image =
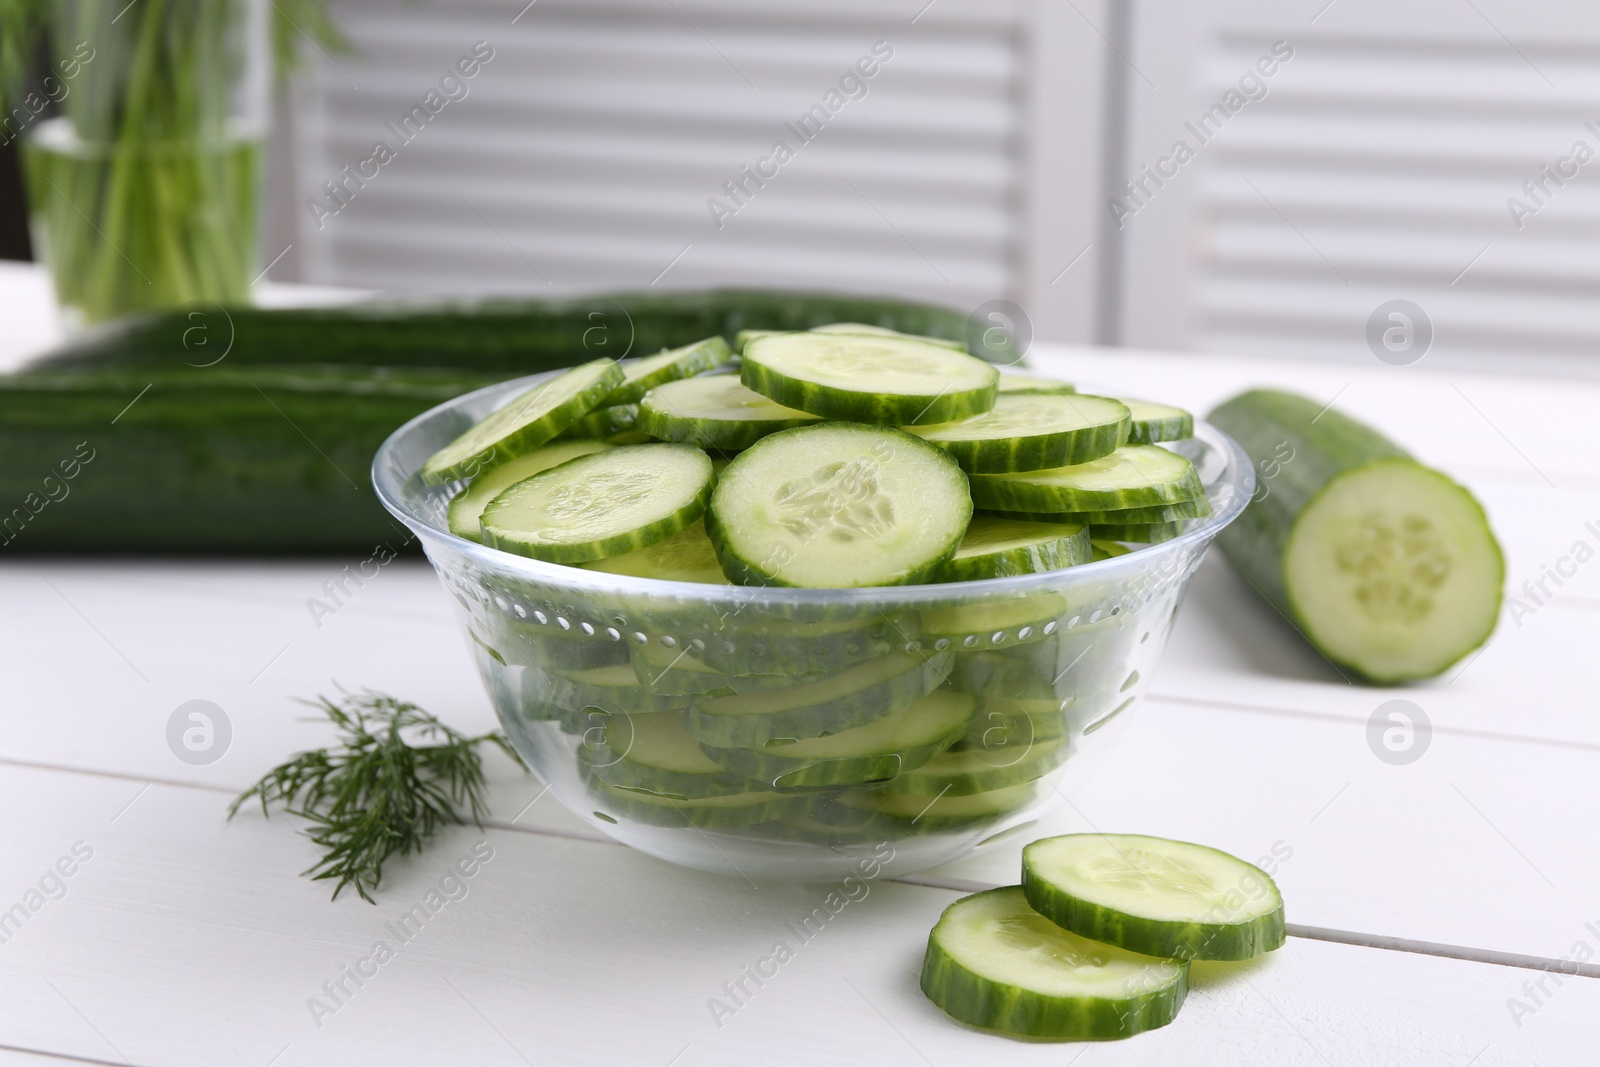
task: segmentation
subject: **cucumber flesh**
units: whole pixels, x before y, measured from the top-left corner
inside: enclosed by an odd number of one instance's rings
[[[1069,834],[1033,842],[1023,849],[1023,888],[1029,904],[1056,924],[1077,934],[1136,952],[1180,959],[1244,960],[1282,946],[1285,936],[1283,900],[1273,880],[1256,866],[1213,848],[1146,835]]]
[[[605,450],[612,446],[599,440],[572,440],[553,443],[489,469],[475,478],[451,500],[448,509],[448,525],[453,534],[475,541],[481,541],[480,521],[482,513],[491,500],[510,485],[578,457]]]
[[[909,434],[886,427],[830,423],[781,432],[765,439],[734,459],[722,473],[712,494],[707,528],[726,574],[738,583],[830,588],[908,584],[932,577],[959,545],[973,510],[964,473],[949,455]]]
[[[900,832],[913,828],[928,832],[988,823],[1021,808],[1035,799],[1038,794],[1034,783],[1029,782],[977,794],[936,796],[931,799],[925,795],[887,793],[880,789],[851,791],[839,794],[836,806],[843,809],[870,813],[888,820],[887,826]]]
[[[963,898],[948,907],[931,933],[921,977],[922,991],[947,1014],[972,1026],[1028,1038],[1058,1040],[1093,1040],[1121,1038],[1162,1026],[1174,1019],[1187,993],[1188,965],[1185,961],[1153,958],[1089,940],[1062,929],[1032,910],[1020,887],[1003,887]]]
[[[921,335],[907,334],[884,327],[860,323],[833,323],[810,328],[812,333],[835,334],[851,336],[886,337],[915,341],[952,349],[957,352],[966,353],[967,349],[964,341]]]
[[[641,400],[638,427],[660,439],[694,444],[711,451],[734,452],[748,448],[763,437],[782,430],[817,422],[819,417],[778,404],[743,385],[737,376],[718,374],[672,382],[652,390]]]
[[[1076,388],[1071,384],[1051,378],[1001,370],[998,388],[999,395],[1047,395],[1076,393]]]
[[[1113,541],[1091,538],[1093,561],[1097,562],[1104,559],[1113,558],[1127,554],[1133,550],[1129,546]]]
[[[1001,517],[1046,522],[1065,522],[1089,525],[1100,524],[1131,524],[1165,522],[1206,517],[1213,513],[1208,498],[1202,496],[1194,499],[1170,504],[1102,511],[1078,512],[1012,512],[987,510],[983,513]]]
[[[1171,522],[1128,524],[1096,524],[1091,527],[1092,537],[1104,540],[1145,544],[1157,543],[1172,539],[1184,531],[1184,522],[1180,521]]]
[[[1014,737],[1003,742],[941,753],[919,767],[908,770],[880,788],[883,795],[913,795],[925,798],[982,794],[1035,781],[1060,765],[1068,756],[1069,744],[1064,736],[1043,739]]]
[[[1088,462],[1111,454],[1128,438],[1129,412],[1121,401],[1085,395],[1012,395],[998,396],[992,409],[982,414],[951,423],[907,427],[908,431],[951,453],[969,473],[997,473],[1047,469]]]
[[[1069,524],[1021,521],[974,515],[959,546],[941,570],[940,577],[947,582],[1011,576],[1060,569],[1087,562],[1090,554],[1088,527]]]
[[[685,729],[685,711],[671,711],[646,714],[616,714],[601,717],[601,724],[585,730],[578,756],[599,779],[614,787],[643,789],[684,799],[745,793],[751,786],[729,774],[721,765],[709,759]]]
[[[612,444],[630,444],[643,443],[651,437],[637,429],[638,405],[629,403],[599,407],[580,419],[560,435],[558,439],[593,439],[605,441]]]
[[[1153,445],[1128,445],[1101,459],[1066,467],[1021,473],[972,475],[971,495],[977,507],[1014,512],[1082,512],[1109,511],[1186,502],[1204,496],[1203,485],[1188,458]]]
[[[614,360],[604,359],[580,365],[539,384],[483,418],[428,459],[420,472],[424,484],[440,484],[461,478],[471,478],[494,465],[532,451],[557,436],[598,405],[621,382],[624,371]]]
[[[898,338],[805,333],[758,338],[745,348],[740,377],[747,386],[783,405],[829,418],[885,425],[918,425],[948,422],[981,414],[994,406],[998,374],[995,368],[972,356],[940,346]]]
[[[688,445],[651,444],[619,447],[583,456],[514,484],[494,498],[483,512],[481,527],[486,545],[557,563],[580,563],[636,550],[661,541],[684,528],[702,516],[712,483],[712,463],[703,451]]]
[[[637,577],[707,584],[731,584],[723,573],[716,557],[715,549],[706,533],[703,520],[697,520],[676,533],[658,542],[633,551],[581,564],[587,569]]]
[[[1133,399],[1122,398],[1122,402],[1130,409],[1131,421],[1128,443],[1137,444],[1153,444],[1159,442],[1185,439],[1193,436],[1193,415],[1187,411],[1174,406]]]
[[[1378,432],[1304,396],[1256,390],[1232,399],[1212,412],[1212,421],[1242,445],[1262,473],[1262,489],[1218,541],[1234,567],[1330,661],[1378,683],[1394,683],[1436,676],[1483,644],[1493,631],[1500,612],[1504,580],[1504,558],[1482,509],[1471,493],[1440,472],[1423,466]]]
[[[733,354],[726,341],[720,336],[714,336],[679,348],[666,350],[623,365],[624,375],[621,383],[602,403],[606,405],[636,404],[650,390],[667,382],[690,378],[720,366],[731,358]]]

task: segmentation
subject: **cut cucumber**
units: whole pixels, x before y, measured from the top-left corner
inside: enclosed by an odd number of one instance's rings
[[[621,404],[601,407],[584,416],[560,435],[558,439],[592,439],[605,441],[612,444],[630,444],[645,443],[651,436],[637,429],[638,404]]]
[[[820,817],[832,817],[841,812],[857,813],[857,824],[863,828],[874,828],[886,833],[937,832],[958,829],[968,829],[991,823],[1022,808],[1038,797],[1037,784],[1029,782],[979,794],[929,797],[912,794],[889,794],[877,789],[848,791],[838,794],[833,807],[816,809]],[[872,820],[863,824],[858,821],[863,813]]]
[[[970,722],[966,734],[950,747],[950,751],[982,750],[992,762],[998,760],[998,754],[1027,751],[1034,743],[1055,739],[1066,733],[1068,724],[1065,708],[1072,702],[1050,698],[1028,699],[1001,698],[987,699]]]
[[[684,800],[749,792],[750,788],[708,757],[685,728],[685,711],[633,715],[620,714],[603,717],[603,723],[584,732],[578,756],[596,776],[613,787],[642,789]]]
[[[578,563],[630,552],[654,544],[685,528],[703,515],[713,479],[712,461],[703,451],[688,445],[651,444],[619,447],[583,456],[518,483],[498,494],[483,511],[481,527],[486,545],[552,562]]]
[[[1185,961],[1155,958],[1095,942],[1060,928],[1031,909],[1021,887],[1011,886],[967,896],[948,906],[930,935],[921,977],[922,991],[947,1014],[972,1026],[1027,1038],[1061,1040],[1094,1040],[1123,1038],[1166,1025],[1175,1018],[1187,994],[1188,965]]]
[[[494,497],[513,484],[578,457],[605,450],[612,446],[599,440],[572,440],[555,442],[492,468],[477,476],[451,500],[448,510],[448,524],[452,534],[475,541],[481,541],[480,520],[483,511]]]
[[[830,671],[904,647],[917,632],[916,618],[902,613],[888,614],[869,608],[857,617],[826,621],[802,622],[780,619],[755,621],[747,616],[719,631],[694,639],[698,655],[708,665],[731,675],[757,675],[785,674],[796,677]]]
[[[1089,561],[1090,548],[1088,528],[1069,524],[1021,521],[976,515],[971,521],[959,546],[940,571],[940,576],[945,582],[987,579],[1061,569]]]
[[[1471,494],[1444,474],[1421,465],[1379,433],[1310,399],[1278,392],[1255,391],[1233,399],[1212,412],[1211,420],[1243,446],[1262,473],[1262,487],[1237,521],[1221,533],[1219,542],[1233,566],[1330,660],[1379,683],[1392,683],[1436,676],[1483,644],[1495,628],[1502,600],[1505,561],[1481,507]]]
[[[742,354],[746,346],[752,341],[760,337],[774,336],[793,331],[762,329],[742,329],[737,332],[734,347],[735,352]]]
[[[976,701],[970,696],[948,691],[936,691],[867,724],[817,738],[770,744],[758,749],[705,748],[706,755],[733,774],[771,784],[776,790],[861,784],[886,780],[928,761],[966,732]]]
[[[658,693],[639,682],[628,662],[600,667],[539,676],[530,671],[526,690],[541,697],[576,721],[582,721],[581,730],[594,724],[586,721],[586,713],[592,709],[607,714],[626,714],[680,710],[687,704],[687,698],[674,694]]]
[[[1051,738],[1016,739],[1016,743],[1002,743],[941,753],[916,768],[909,769],[879,788],[880,794],[920,796],[925,798],[981,794],[1035,781],[1062,764],[1067,757],[1070,745],[1064,736]]]
[[[1076,388],[1071,384],[1051,378],[1002,370],[1000,374],[998,389],[999,395],[1052,395],[1076,393]]]
[[[866,724],[927,695],[942,683],[949,671],[950,653],[926,656],[904,652],[896,652],[857,664],[828,677],[783,688],[698,700],[691,705],[690,730],[699,740],[718,748],[764,748],[769,742],[815,738]]]
[[[731,675],[708,666],[687,647],[669,647],[657,642],[634,646],[631,663],[641,683],[660,693],[677,693],[700,696],[713,694],[722,695],[755,692],[795,685],[797,678],[781,674],[751,675]]]
[[[609,785],[580,762],[580,773],[586,780],[592,796],[615,813],[614,818],[667,827],[697,827],[705,829],[737,829],[775,820],[799,809],[804,800],[793,795],[762,790],[695,798],[688,798],[629,787]]]
[[[621,382],[624,372],[614,360],[604,359],[580,365],[537,385],[479,421],[428,459],[420,472],[424,483],[432,485],[475,476],[491,467],[531,451],[556,437],[595,407]]]
[[[1204,495],[1194,499],[1170,504],[1102,511],[1074,512],[1013,512],[986,510],[982,513],[1000,517],[1045,522],[1075,523],[1088,525],[1101,524],[1131,524],[1165,522],[1206,517],[1213,513],[1209,501]]]
[[[812,333],[835,334],[851,336],[883,337],[904,339],[948,348],[965,354],[967,349],[964,341],[921,335],[906,334],[885,327],[859,323],[833,323],[810,328]]]
[[[690,378],[720,366],[732,357],[732,351],[722,336],[715,336],[675,349],[666,350],[623,364],[624,376],[622,381],[602,403],[606,405],[624,405],[637,403],[652,389],[668,382]]]
[[[1093,512],[1171,504],[1193,500],[1205,494],[1200,480],[1189,459],[1156,445],[1128,445],[1101,459],[1077,465],[1026,473],[972,475],[971,495],[978,507],[1014,512]]]
[[[965,476],[951,456],[915,437],[893,428],[846,424],[825,424],[785,431],[765,439],[734,459],[722,473],[712,494],[707,528],[726,574],[738,583],[827,588],[912,584],[935,575],[960,542],[973,510]]]
[[[745,348],[740,378],[747,386],[783,405],[829,418],[884,425],[919,425],[948,422],[981,414],[994,406],[998,376],[995,368],[972,356],[937,345],[897,338],[806,333],[757,338]]]
[[[718,374],[672,382],[651,391],[640,401],[639,428],[665,440],[689,443],[710,450],[728,452],[744,450],[771,433],[819,421],[815,415],[782,406],[743,385],[737,376]]]
[[[1172,522],[1127,524],[1097,524],[1091,527],[1094,537],[1102,540],[1148,544],[1157,543],[1172,539],[1184,531],[1184,522],[1179,521]]]
[[[1091,539],[1091,543],[1093,555],[1093,561],[1098,561],[1128,554],[1134,550],[1126,545],[1113,541],[1097,539]]]
[[[1098,833],[1066,835],[1035,841],[1023,849],[1023,889],[1031,906],[1056,924],[1079,935],[1136,952],[1179,959],[1244,960],[1282,946],[1285,936],[1284,902],[1273,880],[1256,866],[1213,848],[1148,836]]]
[[[1123,398],[1122,402],[1129,408],[1132,422],[1127,440],[1131,444],[1153,444],[1159,442],[1185,439],[1193,436],[1193,415],[1178,407],[1140,400]]]
[[[703,521],[696,520],[676,533],[658,542],[633,551],[583,563],[584,568],[610,573],[662,580],[724,585],[729,584],[717,560],[714,547],[706,534]]]
[[[1129,422],[1128,410],[1119,400],[1075,395],[1009,395],[997,397],[993,408],[982,414],[953,423],[907,427],[908,431],[951,453],[968,473],[993,473],[1042,470],[1087,462],[1112,454],[1126,439]]]
[[[924,642],[938,648],[941,640],[957,650],[976,651],[1041,640],[1057,628],[1052,624],[1069,608],[1066,598],[1054,592],[929,607],[921,612],[921,631]]]

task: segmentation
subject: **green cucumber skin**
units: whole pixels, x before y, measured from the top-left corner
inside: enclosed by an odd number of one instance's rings
[[[941,568],[938,575],[941,582],[980,580],[1057,570],[1089,562],[1091,554],[1089,530],[1086,526],[1070,533],[1064,533],[1059,539],[968,559],[950,558]]]
[[[579,761],[579,775],[585,782],[592,797],[610,808],[617,817],[663,827],[698,827],[702,829],[737,829],[771,821],[801,809],[804,802],[803,796],[762,801],[745,806],[728,808],[697,808],[686,798],[674,797],[664,793],[654,793],[655,799],[650,799],[652,791],[631,792],[625,788],[616,788],[606,783]]]
[[[1082,524],[1087,525],[1159,523],[1206,517],[1213,513],[1208,499],[1202,496],[1192,500],[1165,505],[1130,508],[1112,511],[1078,512],[1014,512],[983,510],[978,513],[997,517],[1033,521]]]
[[[603,404],[611,406],[637,404],[651,388],[666,382],[694,376],[714,369],[732,358],[733,352],[726,340],[719,335],[706,338],[689,346],[670,364],[636,381],[626,382],[603,400]]]
[[[1238,518],[1218,535],[1217,542],[1229,562],[1242,577],[1305,635],[1309,626],[1287,595],[1283,559],[1298,517],[1314,499],[1342,474],[1378,463],[1409,463],[1429,472],[1405,450],[1374,429],[1305,397],[1273,390],[1252,390],[1226,401],[1211,412],[1207,420],[1239,443],[1256,467],[1258,482],[1271,469],[1267,492],[1257,492]],[[1418,680],[1416,675],[1382,676],[1371,674],[1360,664],[1330,656],[1329,650],[1318,648],[1325,657],[1375,683],[1384,684]],[[1455,663],[1489,640],[1499,615],[1498,605],[1481,637],[1463,650]],[[1495,542],[1502,576],[1495,587],[1503,586],[1504,556]]]
[[[1035,739],[1019,745],[1021,753],[1012,753],[1006,745],[998,749],[968,748],[962,752],[983,752],[982,756],[971,757],[988,765],[982,770],[948,774],[938,773],[931,760],[880,786],[878,791],[884,795],[911,795],[932,798],[938,796],[957,797],[985,793],[1037,780],[1061,765],[1066,760],[1071,746],[1065,736],[1049,739]]]
[[[732,749],[701,745],[706,754],[726,768],[729,773],[778,791],[866,785],[891,779],[901,772],[920,766],[949,747],[962,733],[963,728],[936,742],[876,755],[807,761],[771,756],[756,749]]]
[[[743,451],[767,436],[781,431],[817,424],[814,418],[737,421],[687,418],[643,403],[639,408],[637,426],[639,430],[661,440],[695,445],[709,452],[722,454]]]
[[[495,377],[463,371],[326,368],[230,368],[226,363],[204,370],[173,372],[102,370],[0,376],[0,499],[6,500],[0,547],[6,552],[169,553],[338,553],[358,559],[402,551],[414,540],[375,499],[367,477],[373,455],[394,428],[448,399],[492,383]],[[68,495],[47,503],[47,491],[59,481]]]
[[[623,403],[599,407],[556,436],[558,440],[579,439],[596,439],[616,444],[637,443],[631,440],[619,440],[619,435],[624,437],[638,432],[639,409],[637,403]]]
[[[740,368],[741,381],[749,388],[783,405],[834,420],[890,427],[952,422],[988,411],[994,406],[997,390],[994,382],[983,388],[942,394],[931,399],[867,393],[845,393],[791,377],[752,360],[747,355]]]
[[[1184,522],[1180,521],[1125,524],[1096,524],[1091,527],[1092,538],[1109,541],[1150,544],[1171,540],[1183,532]]]
[[[837,670],[875,656],[885,654],[915,638],[918,624],[915,615],[897,614],[886,618],[875,615],[873,620],[858,628],[838,633],[813,636],[762,633],[753,627],[736,627],[726,635],[710,634],[694,640],[705,647],[696,654],[708,665],[732,675],[753,676],[787,675],[793,677]]]
[[[1023,472],[1073,465],[1101,458],[1110,454],[1127,442],[1128,420],[1068,433],[1019,437],[1001,440],[945,441],[932,440],[928,442],[950,453],[966,472],[974,474]]]
[[[716,334],[729,339],[746,327],[798,332],[837,321],[855,321],[955,340],[965,339],[967,311],[888,298],[839,294],[728,289],[678,292],[630,292],[558,299],[517,298],[440,302],[375,302],[335,308],[267,309],[248,307],[209,308],[204,322],[217,348],[231,336],[226,365],[347,364],[363,366],[450,368],[493,373],[495,380],[567,367],[601,356],[620,358],[678,348]],[[105,367],[179,369],[213,359],[211,346],[198,352],[185,344],[194,340],[192,311],[187,309],[124,319],[84,334],[45,356],[41,364],[60,369]]]
[[[1035,874],[1028,860],[1029,845],[1023,848],[1022,886],[1030,906],[1061,927],[1088,938],[1152,956],[1177,959],[1227,961],[1247,960],[1281,947],[1286,939],[1285,911],[1281,903],[1272,913],[1240,923],[1210,924],[1148,919],[1075,898]],[[1273,880],[1262,871],[1261,876],[1277,892]]]
[[[1175,1018],[1189,991],[1187,967],[1174,984],[1147,992],[1120,1003],[1094,998],[1050,997],[981,977],[946,954],[938,941],[939,925],[930,934],[920,981],[924,994],[945,1012],[963,1023],[1008,1035],[1065,1041],[1125,1038],[1167,1025]],[[987,892],[1006,892],[1010,887]]]
[[[1185,503],[1205,496],[1204,487],[1192,466],[1184,477],[1174,482],[1114,489],[1060,489],[1045,485],[1037,485],[997,475],[973,475],[970,479],[970,491],[976,508],[1010,513],[1050,513],[1112,511]]]
[[[1192,414],[1185,412],[1182,417],[1131,421],[1127,444],[1153,444],[1190,438],[1194,435]]]

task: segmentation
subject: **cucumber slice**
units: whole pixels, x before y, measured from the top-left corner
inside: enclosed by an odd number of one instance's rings
[[[982,513],[999,517],[1045,522],[1075,523],[1088,525],[1101,524],[1132,524],[1176,521],[1209,516],[1213,511],[1205,495],[1194,499],[1170,504],[1102,511],[1074,512],[1042,512],[1034,513],[987,510]]]
[[[749,387],[783,405],[830,418],[892,426],[919,425],[948,422],[981,414],[994,406],[998,376],[994,367],[972,356],[936,345],[898,338],[805,333],[758,338],[745,348],[740,379]]]
[[[945,347],[961,353],[967,353],[965,341],[923,335],[907,334],[884,327],[859,323],[833,323],[811,328],[809,332],[840,335],[896,338]]]
[[[1172,539],[1182,532],[1185,524],[1181,520],[1172,522],[1127,524],[1097,524],[1091,527],[1094,537],[1104,540],[1146,544],[1157,543]]]
[[[627,663],[629,659],[628,645],[620,640],[612,640],[607,635],[554,638],[547,627],[497,616],[489,616],[489,630],[494,646],[507,664],[535,667],[548,672],[575,671]]]
[[[1087,527],[1067,524],[1021,521],[975,515],[955,552],[941,570],[940,575],[945,582],[987,579],[1061,569],[1089,561],[1089,532]]]
[[[624,376],[620,385],[602,401],[606,405],[624,405],[637,403],[652,389],[668,382],[690,378],[720,366],[732,357],[732,351],[722,336],[713,336],[676,349],[670,349],[623,364]]]
[[[691,704],[689,729],[702,742],[720,748],[762,748],[774,741],[815,738],[866,724],[927,695],[942,683],[949,671],[950,653],[927,656],[904,652],[893,652],[842,670],[832,676],[783,688],[697,700]]]
[[[937,1006],[957,1020],[984,1029],[1033,1039],[1092,1040],[1123,1038],[1166,1025],[1175,1018],[1187,994],[1188,964],[1181,960],[1160,959],[1101,944],[1064,930],[1032,910],[1022,889],[1012,885],[964,897],[947,908],[931,932],[921,977],[921,989]]]
[[[1014,737],[1004,740],[992,736],[988,745],[940,753],[917,768],[909,769],[879,788],[881,795],[906,795],[926,798],[980,794],[1036,781],[1066,761],[1070,746],[1065,736],[1045,739]]]
[[[819,421],[817,416],[780,405],[745,386],[735,375],[709,375],[666,384],[649,392],[640,403],[639,428],[665,440],[689,443],[710,450],[728,452],[744,450],[771,433]]]
[[[733,774],[771,784],[775,790],[860,784],[887,780],[934,757],[965,732],[976,702],[971,696],[948,691],[936,691],[867,724],[822,737],[769,744],[759,749],[728,749],[705,746],[706,755]]]
[[[1128,409],[1119,401],[1086,395],[1009,395],[997,397],[994,407],[982,414],[953,423],[906,427],[912,433],[951,453],[968,473],[993,473],[1040,470],[1078,464],[1109,455],[1125,442],[1129,423]]]
[[[921,630],[925,644],[931,642],[936,647],[951,647],[965,651],[976,651],[1041,640],[1055,631],[1054,622],[1068,610],[1068,602],[1058,593],[1043,593],[1002,599],[992,599],[966,604],[943,605],[924,609],[921,614]]]
[[[1056,924],[1079,935],[1136,952],[1180,959],[1244,960],[1281,947],[1286,936],[1282,896],[1272,879],[1258,867],[1218,850],[1195,844],[1139,835],[1095,833],[1058,836],[1030,843],[1023,849],[1023,889],[1030,905]]]
[[[748,792],[752,788],[709,758],[685,729],[685,711],[635,715],[624,714],[605,716],[600,726],[585,731],[578,756],[599,779],[614,787],[642,789],[683,800]]]
[[[1132,422],[1128,437],[1128,444],[1153,444],[1159,442],[1185,439],[1193,436],[1193,416],[1185,410],[1174,406],[1133,399],[1121,399],[1130,410]]]
[[[619,447],[578,458],[518,483],[498,494],[483,511],[481,526],[484,542],[492,547],[552,562],[579,563],[633,551],[661,541],[686,527],[702,516],[713,482],[711,460],[703,451],[688,445],[651,444]]]
[[[628,714],[682,710],[689,700],[680,694],[660,693],[640,683],[631,665],[624,662],[600,667],[538,675],[529,672],[524,691],[537,694],[560,711],[571,721],[581,721],[583,730],[594,724],[587,721],[587,712],[592,710],[607,714]]]
[[[450,531],[458,536],[481,542],[480,519],[483,511],[494,497],[510,485],[578,457],[605,450],[612,446],[599,440],[573,440],[553,443],[489,469],[476,477],[450,501],[447,518]]]
[[[708,666],[686,647],[671,648],[656,642],[634,646],[631,661],[639,682],[657,692],[696,695],[745,693],[792,686],[797,681],[794,677],[781,674],[753,675],[731,675]]]
[[[993,822],[1020,809],[1037,798],[1038,792],[1035,783],[1031,782],[979,794],[929,797],[912,794],[889,794],[877,789],[840,792],[831,806],[813,810],[822,819],[841,817],[846,824],[887,833],[930,833],[975,827]],[[870,821],[860,822],[864,815]]]
[[[998,762],[1001,753],[1013,753],[1029,750],[1034,743],[1058,738],[1066,734],[1068,727],[1066,709],[1072,701],[1052,698],[1020,699],[1000,697],[986,700],[969,724],[967,731],[948,751],[955,752],[974,750],[982,750],[990,762]]]
[[[712,494],[707,528],[726,574],[738,583],[827,588],[912,584],[934,575],[959,544],[973,511],[966,478],[952,457],[915,437],[893,428],[824,423],[774,434],[738,456],[725,469]]]
[[[697,520],[676,533],[658,542],[633,551],[581,564],[585,568],[610,573],[663,580],[725,585],[730,584],[717,561],[714,547],[706,534],[703,521]]]
[[[761,329],[742,329],[737,332],[734,347],[735,351],[741,355],[749,343],[759,338],[779,335],[792,331]]]
[[[870,609],[863,617],[811,622],[776,619],[755,623],[748,619],[740,620],[736,630],[709,634],[693,639],[698,655],[709,666],[735,676],[785,674],[793,677],[835,671],[844,666],[887,653],[908,643],[917,631],[916,618],[902,614],[889,615]]]
[[[1076,392],[1076,388],[1071,384],[1051,378],[1002,370],[1000,374],[998,393],[1002,395],[1048,395],[1071,394]]]
[[[1093,562],[1125,555],[1134,550],[1127,545],[1112,541],[1092,538],[1091,543],[1093,555]]]
[[[1171,504],[1193,500],[1205,495],[1198,475],[1187,458],[1156,445],[1126,445],[1107,457],[1078,465],[1024,473],[972,475],[970,482],[972,498],[979,507],[1014,512],[1093,512]]]
[[[556,437],[595,407],[621,382],[624,372],[614,360],[604,359],[577,366],[530,389],[480,420],[426,461],[421,472],[422,482],[432,485],[475,476],[490,467],[530,452]]]
[[[612,444],[629,444],[646,443],[651,436],[637,429],[638,404],[621,404],[601,407],[584,416],[560,435],[558,439],[592,439],[605,441]]]
[[[664,827],[697,827],[705,829],[737,829],[772,821],[797,810],[802,801],[794,795],[760,790],[706,797],[690,798],[606,783],[580,763],[580,773],[586,780],[591,794],[619,820],[631,820]]]
[[[1418,462],[1374,430],[1312,400],[1284,393],[1255,391],[1231,400],[1211,413],[1214,423],[1244,446],[1261,472],[1276,472],[1219,542],[1232,564],[1332,662],[1353,669],[1369,680],[1387,684],[1436,676],[1483,644],[1494,630],[1502,601],[1505,561],[1480,505],[1464,487]]]

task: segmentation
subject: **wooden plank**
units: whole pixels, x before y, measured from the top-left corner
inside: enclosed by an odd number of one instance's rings
[[[253,822],[223,826],[210,793],[156,785],[129,805],[130,783],[14,768],[0,772],[0,806],[34,815],[7,825],[0,863],[8,896],[19,897],[79,841],[93,852],[64,880],[66,895],[43,904],[3,945],[1,1045],[132,1064],[295,1064],[319,1062],[657,1064],[971,1063],[989,1060],[1060,1065],[1085,1050],[1006,1042],[953,1025],[921,997],[915,979],[927,930],[955,892],[870,880],[850,889],[856,900],[827,911],[828,886],[763,886],[677,869],[619,847],[503,831],[452,831],[420,862],[399,866],[376,907],[327,894],[293,873],[308,858],[304,841],[280,827]],[[1197,968],[1194,992],[1177,1022],[1164,1031],[1087,1052],[1103,1064],[1325,1064],[1359,1049],[1373,1062],[1499,1065],[1582,1061],[1600,1037],[1600,982],[1569,977],[1560,987],[1540,972],[1295,939],[1284,950],[1252,966]],[[725,988],[783,940],[794,956],[735,1004]],[[1543,977],[1548,995],[1517,1027],[1506,1002]],[[381,941],[393,952],[358,985],[344,976]],[[473,876],[443,882],[451,864],[476,852]],[[397,922],[415,906],[424,910],[399,937]],[[346,987],[336,1003],[322,985],[339,981]],[[793,932],[813,915],[809,940]],[[730,1006],[713,1016],[712,997]]]

